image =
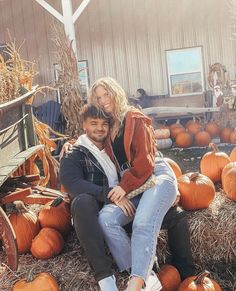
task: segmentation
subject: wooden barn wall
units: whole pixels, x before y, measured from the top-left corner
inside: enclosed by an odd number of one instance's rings
[[[80,60],[87,59],[89,66],[90,82],[99,77],[108,75],[116,78],[123,86],[129,95],[135,93],[136,89],[142,87],[151,95],[168,94],[165,50],[180,48],[203,45],[203,51],[205,76],[207,76],[209,65],[218,62],[224,64],[230,73],[232,78],[236,71],[236,40],[232,40],[231,34],[232,30],[230,26],[232,22],[231,13],[228,0],[144,0],[92,0],[75,24],[76,31],[78,54]],[[52,16],[33,0],[1,0],[0,5],[0,43],[9,41],[7,27],[19,45],[25,40],[21,50],[23,56],[29,60],[37,60],[39,73],[36,82],[42,85],[47,85],[54,79],[53,66],[55,59],[53,53],[54,48],[51,39],[50,23],[54,20]],[[37,105],[50,99],[55,98],[54,94],[43,97],[39,96],[35,101]],[[46,0],[61,13],[61,5],[59,0]],[[81,0],[73,0],[73,8],[76,9]]]

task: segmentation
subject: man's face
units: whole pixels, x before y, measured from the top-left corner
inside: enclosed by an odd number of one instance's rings
[[[108,135],[109,131],[109,122],[104,119],[88,117],[83,123],[83,128],[86,133],[87,137],[96,145],[100,145],[104,143]]]

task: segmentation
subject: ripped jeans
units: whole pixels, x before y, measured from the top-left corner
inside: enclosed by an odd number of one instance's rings
[[[154,173],[158,178],[158,182],[156,186],[147,190],[142,194],[135,197],[131,200],[137,208],[136,213],[134,217],[127,217],[119,207],[113,204],[105,205],[99,213],[99,223],[103,231],[105,240],[120,271],[129,270],[131,267],[131,274],[140,277],[145,281],[151,272],[154,262],[156,251],[157,240],[163,219],[165,215],[175,200],[177,195],[177,184],[175,176],[171,168],[162,158],[157,158]],[[134,219],[131,240],[123,227],[125,225],[132,221]]]

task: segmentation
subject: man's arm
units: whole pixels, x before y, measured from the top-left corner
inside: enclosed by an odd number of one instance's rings
[[[81,164],[79,162],[74,155],[69,154],[68,156],[63,157],[60,163],[60,180],[63,185],[68,192],[71,199],[75,198],[78,195],[82,193],[86,193],[91,195],[95,197],[95,199],[101,202],[110,203],[110,201],[107,197],[107,195],[112,188],[99,186],[89,181],[85,180]]]

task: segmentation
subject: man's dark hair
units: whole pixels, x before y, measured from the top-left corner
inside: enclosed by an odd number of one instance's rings
[[[81,120],[82,122],[86,120],[88,118],[102,119],[106,120],[109,124],[110,128],[113,124],[114,122],[112,115],[103,111],[103,110],[94,105],[88,104],[87,104],[83,106],[80,113]]]

